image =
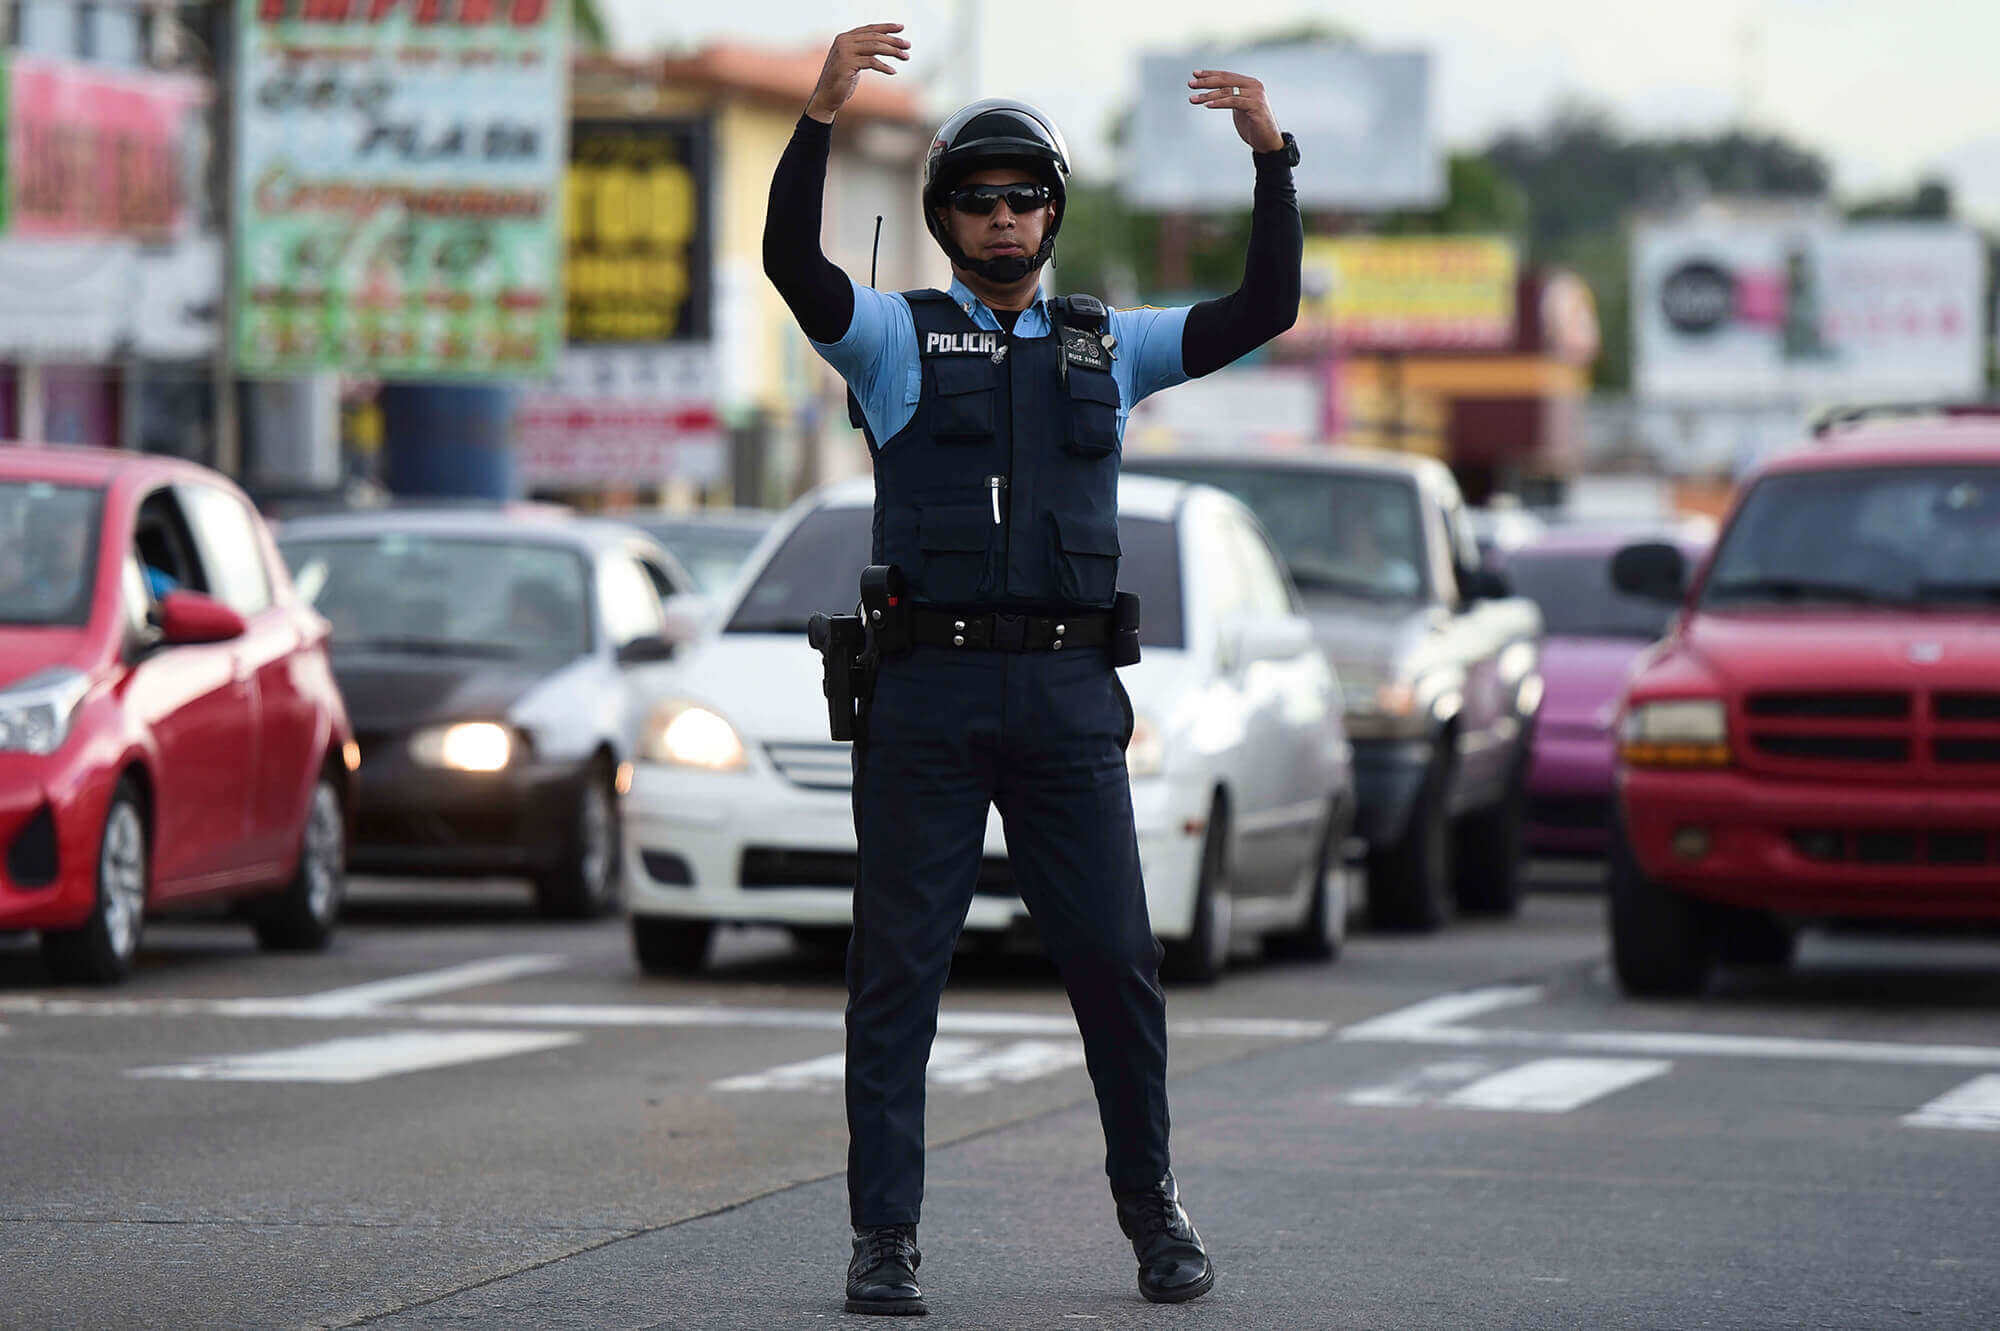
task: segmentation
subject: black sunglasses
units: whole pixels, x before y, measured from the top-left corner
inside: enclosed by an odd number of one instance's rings
[[[955,190],[948,196],[951,206],[959,212],[976,215],[990,215],[1003,199],[1012,213],[1019,214],[1033,212],[1049,205],[1051,201],[1051,191],[1040,183],[1017,183],[1004,185],[986,184],[965,186]]]

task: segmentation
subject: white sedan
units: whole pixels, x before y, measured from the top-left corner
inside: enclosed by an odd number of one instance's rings
[[[1356,802],[1338,687],[1280,562],[1248,509],[1212,487],[1129,475],[1120,484],[1121,587],[1142,596],[1142,661],[1121,671],[1137,720],[1127,755],[1149,910],[1172,976],[1212,981],[1239,942],[1302,957],[1332,958],[1344,936],[1350,896],[1345,851]],[[857,849],[850,811],[850,745],[830,742],[819,658],[804,637],[811,612],[852,612],[860,568],[869,562],[872,485],[864,480],[827,487],[795,504],[760,548],[708,634],[684,649],[672,693],[645,725],[624,813],[627,897],[635,951],[642,969],[657,975],[698,969],[718,923],[786,925],[802,938],[835,937],[850,925]],[[965,928],[974,935],[1026,931],[1026,910],[1013,888],[998,813],[989,813],[985,853]]]

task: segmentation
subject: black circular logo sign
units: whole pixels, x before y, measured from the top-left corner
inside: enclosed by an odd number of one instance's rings
[[[1710,260],[1694,260],[1683,263],[1669,272],[1661,286],[1661,310],[1668,323],[1679,332],[1695,336],[1711,333],[1729,321],[1734,309],[1734,279],[1729,270]]]

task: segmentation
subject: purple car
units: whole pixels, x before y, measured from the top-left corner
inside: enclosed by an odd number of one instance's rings
[[[1544,617],[1545,636],[1541,665],[1545,691],[1536,729],[1528,784],[1527,849],[1539,855],[1593,857],[1605,853],[1612,792],[1615,713],[1634,660],[1666,630],[1676,609],[1626,595],[1611,585],[1611,556],[1636,539],[1668,540],[1680,545],[1692,568],[1706,552],[1707,542],[1680,531],[1635,532],[1632,528],[1556,528],[1505,556],[1505,570],[1517,594],[1533,599]]]

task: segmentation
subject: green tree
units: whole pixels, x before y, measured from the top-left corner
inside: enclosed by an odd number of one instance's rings
[[[595,0],[571,0],[572,27],[577,48],[595,53],[608,50],[612,44],[610,30]]]
[[[1949,182],[1936,178],[1925,178],[1908,195],[1884,195],[1865,200],[1847,209],[1846,216],[1851,220],[1951,220],[1955,213],[1953,192]]]

